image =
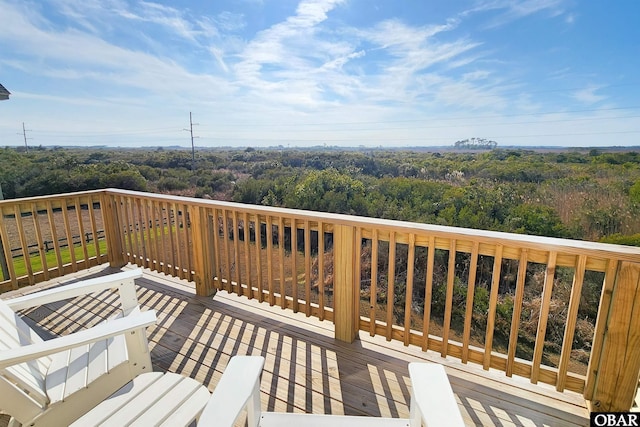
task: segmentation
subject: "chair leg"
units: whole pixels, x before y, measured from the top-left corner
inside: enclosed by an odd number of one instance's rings
[[[247,423],[248,427],[258,427],[259,425],[261,414],[260,386],[260,379],[258,378],[253,388],[253,391],[248,403],[247,404]]]

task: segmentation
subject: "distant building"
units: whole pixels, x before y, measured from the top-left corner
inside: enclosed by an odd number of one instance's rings
[[[8,100],[9,98],[10,93],[1,83],[0,85],[0,100]]]
[[[497,148],[497,142],[489,140],[482,138],[476,138],[472,138],[455,142],[454,146],[457,148],[466,149],[485,150],[489,150]]]

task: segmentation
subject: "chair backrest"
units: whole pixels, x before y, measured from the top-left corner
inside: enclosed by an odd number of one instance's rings
[[[36,360],[9,367],[0,371],[0,392],[2,396],[0,408],[6,410],[5,405],[11,406],[11,413],[22,410],[37,412],[46,407],[49,401],[46,393],[45,382],[48,367],[51,362],[50,357],[44,357]],[[27,345],[44,341],[0,298],[0,351],[17,348]]]

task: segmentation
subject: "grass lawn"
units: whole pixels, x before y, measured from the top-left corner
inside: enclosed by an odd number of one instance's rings
[[[13,258],[13,264],[17,278],[27,274],[27,267],[24,256]],[[38,272],[43,271],[42,260],[39,253],[31,254],[28,259],[34,272]],[[47,266],[50,268],[57,265],[57,258],[54,250],[50,250],[45,254]],[[71,263],[71,247],[65,247],[60,249],[62,264]],[[81,245],[75,245],[73,248],[76,260],[84,260],[84,253]],[[102,254],[106,253],[107,247],[106,240],[99,240],[98,244],[100,253]],[[87,245],[88,256],[93,258],[96,254],[95,245],[91,244]],[[0,277],[3,281],[8,279],[4,278],[0,270]]]

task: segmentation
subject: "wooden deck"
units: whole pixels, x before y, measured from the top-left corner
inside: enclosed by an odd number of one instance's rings
[[[409,392],[408,361],[427,361],[444,364],[467,425],[498,426],[584,426],[589,424],[589,414],[582,396],[571,392],[559,393],[543,384],[535,386],[523,378],[506,378],[504,373],[487,371],[476,365],[463,365],[459,361],[444,359],[434,352],[426,352],[362,332],[352,345],[334,340],[333,324],[266,304],[221,292],[210,298],[196,296],[193,283],[145,270],[145,276],[137,281],[139,299],[144,308],[157,310],[158,324],[148,330],[154,370],[169,370],[194,377],[213,390],[232,355],[241,354],[263,355],[266,359],[261,385],[263,407],[269,410],[360,415],[365,416],[408,416]],[[101,317],[111,316],[115,309],[113,296],[102,294],[31,310],[24,314],[43,328],[43,333],[64,334],[81,328]],[[87,276],[107,274],[115,271],[105,266],[97,267],[39,285],[4,294],[3,298]]]

